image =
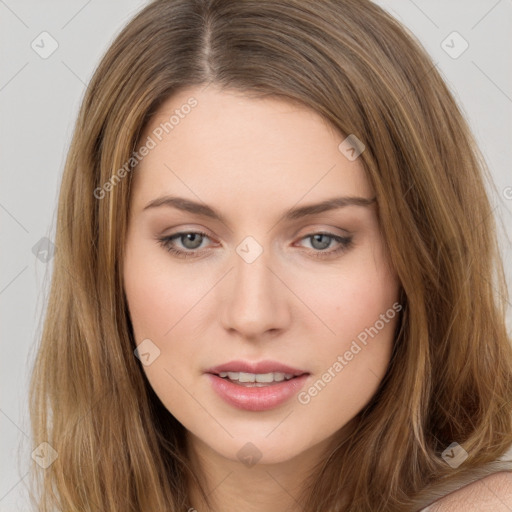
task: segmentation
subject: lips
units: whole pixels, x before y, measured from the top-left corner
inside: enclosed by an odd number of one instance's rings
[[[260,412],[275,409],[291,400],[306,384],[310,378],[309,374],[304,374],[284,381],[258,387],[248,387],[232,382],[217,375],[207,373],[205,376],[209,382],[214,392],[229,405],[237,409],[255,412]]]
[[[208,369],[204,372],[216,375],[218,375],[222,372],[240,372],[256,374],[279,373],[291,374],[295,377],[306,374],[309,374],[309,372],[280,363],[275,361],[267,360],[254,363],[239,360],[235,360]]]

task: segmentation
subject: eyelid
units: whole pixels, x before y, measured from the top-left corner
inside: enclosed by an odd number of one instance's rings
[[[299,237],[301,238],[305,236],[320,233],[330,234],[342,237],[348,237],[353,235],[353,232],[349,231],[349,230],[334,226],[325,224],[313,224],[306,227],[302,227],[295,232],[293,238]]]
[[[159,233],[159,236],[166,237],[175,236],[173,235],[194,232],[203,232],[211,238],[215,238],[211,233],[209,229],[199,224],[178,224],[180,225],[168,226]]]
[[[346,229],[333,226],[327,226],[324,224],[318,224],[305,227],[307,228],[302,227],[296,231],[291,237],[294,240],[298,238],[301,240],[306,237],[321,233],[330,236],[337,236],[343,238],[350,238],[354,233]],[[168,234],[167,232],[169,228],[165,229],[158,238],[170,238],[174,236],[182,234],[195,233],[203,235],[207,237],[211,240],[219,243],[215,236],[210,233],[208,229],[203,226],[184,225],[180,225],[177,231],[172,231]]]

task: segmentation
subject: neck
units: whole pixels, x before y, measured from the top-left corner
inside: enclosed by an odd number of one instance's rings
[[[318,474],[319,468],[329,452],[332,437],[320,442],[290,459],[270,464],[257,464],[249,466],[240,461],[224,457],[204,443],[191,433],[187,431],[187,450],[193,471],[201,483],[210,505],[205,501],[196,482],[189,482],[190,512],[233,512],[293,512],[302,510],[302,495],[305,483],[314,475]]]

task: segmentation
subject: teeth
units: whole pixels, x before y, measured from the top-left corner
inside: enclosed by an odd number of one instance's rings
[[[223,378],[228,377],[230,380],[242,382],[256,382],[263,383],[280,382],[284,380],[289,380],[295,376],[292,374],[288,374],[279,372],[275,372],[263,374],[257,374],[242,372],[220,372],[219,376]]]

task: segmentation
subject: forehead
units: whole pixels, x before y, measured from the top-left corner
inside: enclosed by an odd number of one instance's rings
[[[369,197],[373,194],[360,159],[350,162],[338,147],[345,137],[316,112],[297,102],[274,97],[254,98],[234,90],[220,90],[211,85],[183,90],[162,104],[145,129],[138,146],[146,144],[152,148],[134,170],[134,186],[137,196],[149,199],[158,191],[191,193],[202,199],[216,198],[220,205],[223,200],[230,201],[234,196],[247,198],[245,204],[256,198],[264,198],[295,202],[307,194],[309,200],[324,199],[326,195],[356,195]]]

